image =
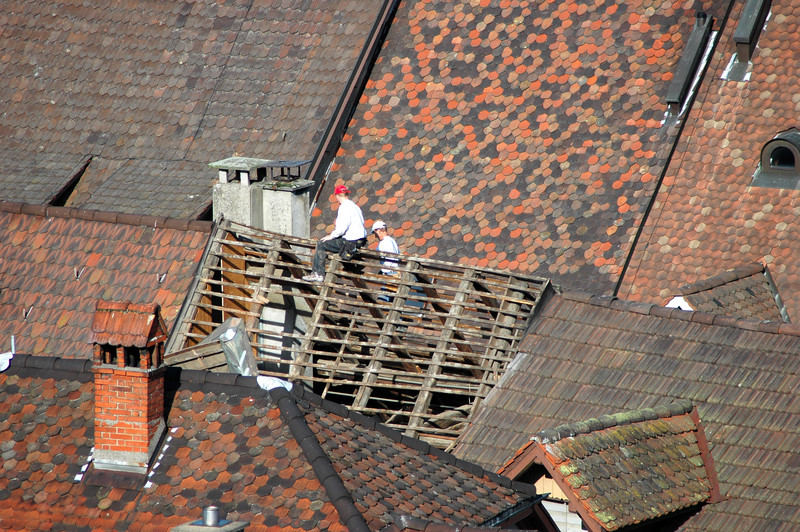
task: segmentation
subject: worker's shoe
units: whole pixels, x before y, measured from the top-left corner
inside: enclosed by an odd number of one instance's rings
[[[324,278],[323,277],[323,276],[317,273],[313,272],[312,273],[304,276],[301,278],[305,281],[312,282],[322,282]]]

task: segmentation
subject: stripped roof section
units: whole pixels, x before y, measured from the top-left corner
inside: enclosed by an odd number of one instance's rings
[[[790,321],[767,267],[759,262],[731,269],[709,278],[685,285],[680,288],[680,293],[694,310],[753,319],[781,321]]]
[[[546,301],[532,321],[530,332],[503,378],[485,400],[453,451],[458,457],[497,471],[533,434],[548,428],[614,412],[653,407],[675,400],[692,400],[702,419],[714,461],[724,502],[706,505],[682,526],[682,530],[789,529],[800,527],[800,487],[795,480],[800,472],[800,406],[795,398],[800,383],[800,328],[791,324],[738,319],[574,293],[554,295]]]
[[[38,355],[61,355],[68,358],[92,358],[92,322],[98,300],[104,299],[143,304],[158,304],[167,327],[174,322],[201,258],[212,227],[210,222],[192,222],[53,207],[0,203],[0,307],[0,338],[7,339],[15,335],[16,351]]]
[[[401,3],[390,31],[348,128],[321,199],[314,229],[321,234],[333,220],[327,195],[335,183],[346,182],[367,218],[387,221],[403,251],[477,267],[504,268],[551,278],[557,283],[609,294],[613,289],[678,131],[663,122],[666,109],[665,95],[695,19],[695,9],[704,9],[713,17],[724,16],[724,4],[707,0],[687,3],[658,0],[576,2],[547,0],[436,2],[418,0]]]
[[[546,279],[493,269],[471,267],[405,255],[396,256],[396,276],[380,275],[381,255],[375,251],[362,247],[357,258],[343,263],[336,254],[329,259],[325,281],[314,285],[302,279],[310,270],[314,241],[267,232],[224,220],[217,227],[177,327],[166,348],[165,364],[225,371],[226,362],[214,332],[230,318],[239,318],[247,331],[252,352],[262,374],[292,379],[312,387],[317,393],[363,413],[379,416],[392,426],[447,448],[461,431],[471,411],[490,390],[515,355],[529,319],[543,292],[552,288]]]
[[[232,374],[216,375],[203,371],[167,369],[167,436],[147,477],[135,483],[84,467],[91,463],[94,392],[90,361],[17,355],[8,370],[0,375],[0,433],[5,463],[14,465],[0,470],[0,523],[16,530],[38,530],[41,526],[116,529],[165,529],[200,518],[204,507],[215,504],[226,519],[248,521],[251,527],[312,530],[378,530],[393,523],[404,514],[465,527],[481,524],[491,512],[511,508],[516,502],[536,495],[530,487],[490,473],[456,458],[302,390],[287,391],[280,387],[268,392],[259,387],[255,378]],[[374,475],[352,474],[359,460],[366,460],[382,471],[392,470],[406,481],[392,482]],[[468,489],[451,486],[447,497],[424,487],[456,479]],[[406,499],[412,494],[417,507],[412,508]],[[337,435],[327,442],[328,433]]]
[[[564,491],[590,530],[618,530],[629,526],[638,525],[705,503],[719,501],[719,488],[704,434],[695,410],[688,400],[668,405],[614,414],[563,425],[537,433],[498,473],[517,478],[534,463],[541,464]]]
[[[382,3],[347,0],[337,2],[261,0],[158,2],[115,2],[68,0],[55,4],[10,0],[0,15],[0,52],[4,67],[0,99],[5,105],[0,120],[0,153],[5,155],[0,177],[4,199],[39,204],[50,201],[69,181],[72,169],[87,155],[95,156],[86,172],[91,184],[70,199],[69,206],[174,217],[195,217],[210,203],[214,174],[206,164],[237,154],[270,159],[306,160],[312,158],[371,31]]]

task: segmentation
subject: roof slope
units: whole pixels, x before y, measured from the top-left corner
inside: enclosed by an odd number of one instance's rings
[[[55,5],[14,0],[5,3],[0,19],[0,53],[4,80],[0,92],[4,107],[0,120],[0,140],[2,199],[46,204],[67,182],[84,155],[94,155],[85,175],[86,182],[68,202],[69,206],[143,214],[189,217],[197,215],[210,201],[215,174],[206,164],[236,154],[269,159],[311,159],[376,19],[381,3],[346,0],[330,4],[314,1],[296,2],[236,0],[222,3],[204,0],[185,2],[114,2],[70,0]]]
[[[91,328],[97,300],[127,301],[136,304],[158,304],[168,327],[175,320],[201,258],[212,226],[209,222],[191,222],[150,217],[128,216],[63,208],[0,203],[0,313],[4,318],[0,323],[0,336],[4,350],[13,334],[18,352],[40,355],[59,355],[69,358],[91,358]]]
[[[680,287],[680,293],[693,309],[699,311],[753,319],[781,321],[790,321],[782,315],[786,312],[779,294],[773,283],[767,267],[759,263],[753,263],[728,270],[720,274]]]
[[[795,395],[800,383],[800,329],[789,324],[763,323],[576,294],[553,295],[535,317],[518,355],[498,385],[492,390],[454,450],[455,455],[495,471],[538,431],[612,412],[651,407],[673,400],[690,399],[698,408],[715,462],[724,502],[707,506],[683,527],[696,530],[767,529],[792,529],[800,526],[800,486],[795,482],[800,471],[800,406]]]
[[[417,1],[402,2],[340,148],[329,181],[346,181],[368,219],[386,219],[404,252],[485,267],[499,267],[544,276],[566,285],[611,292],[674,139],[675,131],[662,123],[667,88],[700,6],[716,17],[724,6],[708,1],[688,5],[665,1],[601,1],[437,2]],[[322,197],[315,230],[321,232],[332,222],[327,199]]]
[[[789,317],[800,316],[800,250],[796,244],[800,236],[798,224],[800,190],[750,186],[764,145],[779,132],[797,125],[797,99],[792,91],[780,89],[800,84],[800,70],[784,66],[800,61],[800,49],[786,44],[796,41],[796,29],[800,19],[800,2],[796,0],[775,0],[748,67],[749,80],[745,81],[726,80],[725,71],[730,68],[737,47],[732,40],[746,2],[736,2],[716,50],[710,59],[709,68],[690,114],[650,216],[619,291],[619,297],[665,303],[682,285],[713,276],[730,265],[753,261],[765,262],[780,289]]]
[[[446,524],[475,525],[533,495],[532,488],[489,473],[347,410],[299,390],[261,390],[254,377],[170,369],[167,373],[167,437],[147,478],[137,484],[126,481],[120,475],[108,477],[88,466],[93,439],[93,388],[90,362],[18,355],[5,373],[0,374],[0,433],[5,467],[0,474],[0,526],[17,530],[39,530],[44,522],[56,527],[104,529],[164,529],[202,517],[202,508],[215,503],[227,519],[249,521],[251,526],[301,530],[340,530],[379,529],[392,523],[399,515]]]
[[[706,440],[695,409],[687,400],[651,409],[628,411],[563,425],[537,433],[499,472],[516,480],[532,464],[542,465],[557,482],[591,530],[617,530],[667,516],[719,498],[718,487]]]

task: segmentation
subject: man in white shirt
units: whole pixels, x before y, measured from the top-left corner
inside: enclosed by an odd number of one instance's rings
[[[327,252],[341,253],[355,250],[365,245],[367,236],[362,212],[359,206],[349,198],[350,190],[344,185],[337,185],[334,190],[334,196],[339,205],[334,230],[329,234],[319,240],[316,246],[312,266],[312,273],[303,277],[304,280],[311,282],[322,282]]]
[[[399,254],[399,249],[397,243],[388,233],[388,226],[381,220],[377,220],[372,227],[372,233],[376,234],[379,240],[378,247],[378,252],[385,253]],[[382,255],[381,260],[382,267],[380,273],[384,275],[395,275],[395,271],[391,267],[396,266],[398,262]]]

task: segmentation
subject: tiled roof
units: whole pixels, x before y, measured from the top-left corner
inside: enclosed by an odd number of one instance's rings
[[[781,313],[786,311],[778,302],[782,301],[772,281],[767,267],[759,263],[751,264],[728,270],[720,274],[680,287],[679,293],[691,306],[693,310],[739,317],[764,320],[785,321]]]
[[[695,19],[695,9],[704,9],[714,16],[724,15],[722,3],[705,1],[699,3],[598,1],[432,2],[419,0],[402,2],[344,138],[322,197],[313,230],[321,235],[334,220],[327,197],[336,182],[346,182],[369,220],[385,219],[404,252],[472,265],[505,268],[552,278],[556,283],[600,291],[612,291],[677,132],[663,123],[666,91]]]
[[[56,4],[12,0],[4,3],[0,20],[0,56],[4,68],[0,99],[4,104],[0,120],[0,150],[4,162],[0,175],[3,199],[43,204],[68,183],[73,168],[87,155],[95,155],[86,173],[92,190],[84,188],[70,201],[70,206],[175,217],[194,217],[209,203],[215,174],[206,164],[235,154],[270,159],[309,160],[314,154],[372,28],[382,3],[347,0],[330,4],[315,2],[253,1],[139,2],[68,1]]]
[[[732,2],[732,12],[709,63],[709,67],[693,108],[685,120],[684,130],[622,284],[618,295],[623,298],[664,303],[683,285],[715,275],[730,265],[754,261],[766,263],[781,293],[790,318],[800,317],[800,249],[796,244],[800,238],[798,223],[800,190],[750,186],[760,161],[762,147],[779,132],[797,125],[797,99],[794,91],[782,89],[800,84],[800,69],[785,67],[800,61],[800,48],[788,44],[795,42],[800,21],[800,0],[780,0],[771,2],[770,15],[762,31],[747,71],[747,79],[743,81],[730,80],[725,73],[733,63],[736,47],[732,37],[741,20],[745,2]]]
[[[0,323],[1,350],[6,350],[11,336],[15,336],[16,350],[22,353],[82,358],[91,358],[92,320],[98,300],[128,301],[137,304],[158,304],[168,327],[174,321],[187,293],[211,230],[210,222],[193,222],[62,208],[0,203],[0,313],[4,318]]]
[[[800,386],[800,328],[791,324],[746,320],[578,294],[553,295],[534,318],[518,355],[496,387],[490,393],[453,451],[457,456],[496,471],[537,431],[618,411],[646,408],[676,400],[690,400],[696,405],[707,435],[724,501],[706,506],[682,527],[687,530],[721,530],[796,529],[800,524],[800,485],[796,482],[800,469],[800,406],[795,395]]]
[[[148,345],[155,334],[161,335],[161,344],[165,341],[167,332],[161,319],[158,306],[154,304],[135,304],[128,302],[103,301],[99,300],[97,304],[91,327],[92,332],[91,339],[92,343],[131,347],[144,347]]]
[[[718,488],[703,429],[690,402],[683,401],[651,409],[628,411],[563,425],[537,433],[499,472],[514,479],[534,463],[542,465],[568,495],[584,522],[590,522],[592,530],[617,530],[667,516],[719,498]]]
[[[88,466],[93,442],[93,385],[90,362],[20,355],[0,378],[0,442],[5,466],[0,473],[0,527],[18,530],[38,530],[46,523],[54,528],[160,530],[200,518],[204,507],[214,503],[226,519],[248,521],[253,529],[272,527],[285,530],[379,530],[403,516],[446,524],[476,525],[534,494],[532,488],[485,471],[328,402],[300,389],[263,391],[252,377],[188,370],[167,372],[168,412],[166,421],[168,434],[146,479],[134,484],[119,477],[108,477]]]

